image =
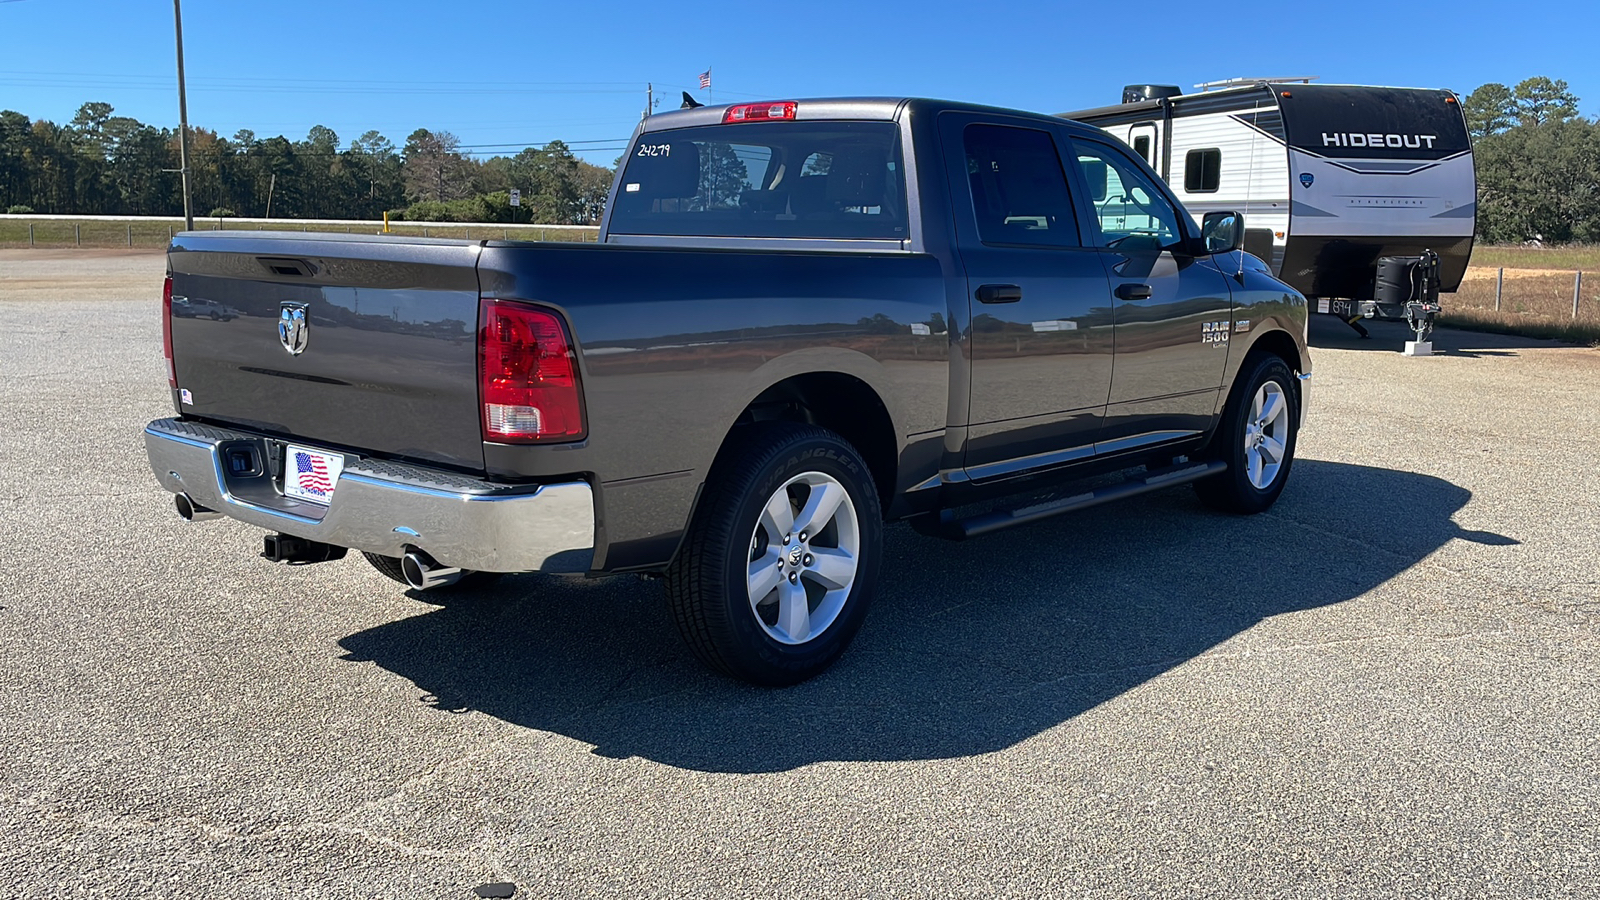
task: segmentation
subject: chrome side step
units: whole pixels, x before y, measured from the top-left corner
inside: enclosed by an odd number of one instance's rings
[[[1014,509],[993,511],[962,519],[953,519],[940,523],[936,530],[939,535],[954,540],[961,540],[1095,506],[1105,503],[1196,481],[1226,471],[1228,463],[1221,461],[1186,463],[1148,471],[1134,478],[1087,492]]]

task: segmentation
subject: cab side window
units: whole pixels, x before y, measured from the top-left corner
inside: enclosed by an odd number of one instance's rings
[[[1103,246],[1124,250],[1144,249],[1155,250],[1172,249],[1181,243],[1183,235],[1176,210],[1156,186],[1128,156],[1112,147],[1092,141],[1076,140],[1076,159],[1090,191],[1090,199],[1095,218],[1091,226],[1097,228]]]
[[[1042,130],[975,123],[964,130],[966,169],[980,240],[987,244],[1075,247],[1082,246],[1061,157],[1051,134]]]

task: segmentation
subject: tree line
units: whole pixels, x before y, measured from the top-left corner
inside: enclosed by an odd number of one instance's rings
[[[386,210],[394,217],[423,221],[513,221],[510,190],[520,190],[522,205],[515,221],[561,224],[597,224],[612,182],[612,170],[579,160],[561,140],[480,161],[463,152],[459,139],[448,132],[416,129],[399,148],[379,131],[368,131],[345,146],[333,130],[318,124],[300,141],[241,130],[229,138],[203,128],[190,128],[190,172],[194,210],[197,215],[291,218],[379,219]],[[102,215],[182,215],[183,209],[177,132],[116,115],[108,102],[85,103],[67,125],[33,119],[12,110],[0,111],[0,211]]]
[[[1532,76],[1512,87],[1497,83],[1486,83],[1470,93],[1461,104],[1473,139],[1478,188],[1478,239],[1495,243],[1536,241],[1559,243],[1600,241],[1600,123],[1578,115],[1579,100],[1564,80]]]
[[[581,161],[561,141],[479,161],[463,152],[459,138],[447,132],[417,129],[398,147],[378,131],[368,131],[345,146],[334,130],[318,125],[299,141],[242,130],[228,138],[203,128],[192,129],[190,164],[196,214],[294,218],[379,218],[383,213],[418,221],[512,221],[509,190],[520,189],[523,207],[517,220],[557,224],[593,224],[600,220],[613,170]],[[1579,101],[1565,81],[1539,76],[1513,86],[1488,82],[1467,95],[1462,105],[1474,143],[1478,185],[1478,238],[1487,242],[1600,242],[1600,124],[1578,114]],[[182,202],[177,132],[116,115],[110,103],[90,102],[65,125],[0,110],[0,211],[118,215],[181,215]]]

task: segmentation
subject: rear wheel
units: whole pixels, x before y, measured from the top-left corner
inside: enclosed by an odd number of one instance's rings
[[[680,632],[696,655],[714,669],[754,683],[773,686],[798,683],[822,672],[844,651],[862,625],[874,588],[882,537],[881,511],[872,475],[857,451],[837,434],[814,426],[777,423],[754,426],[740,434],[708,481],[700,506],[666,579],[667,594]]]
[[[1278,356],[1260,356],[1246,361],[1212,443],[1214,457],[1228,463],[1228,470],[1194,484],[1201,500],[1214,508],[1240,514],[1256,514],[1272,506],[1283,490],[1293,462],[1297,434],[1298,406],[1293,386],[1293,376],[1287,364]]]

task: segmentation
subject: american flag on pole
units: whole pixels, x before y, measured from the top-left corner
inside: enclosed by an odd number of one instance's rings
[[[709,89],[711,86],[711,70],[708,68],[707,70],[699,75],[699,85],[701,90]]]
[[[326,466],[322,459],[303,452],[296,452],[295,457],[296,467],[299,474],[299,486],[309,493],[324,496],[328,495],[333,488]]]

